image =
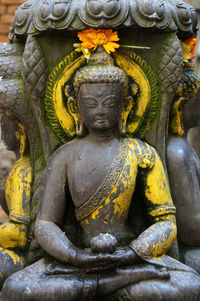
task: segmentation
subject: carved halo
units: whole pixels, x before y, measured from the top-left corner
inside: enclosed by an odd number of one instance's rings
[[[129,115],[127,129],[128,134],[132,135],[138,132],[138,136],[143,136],[149,128],[153,118],[152,117],[157,113],[158,97],[158,90],[157,81],[149,65],[131,50],[122,50],[122,53],[117,53],[114,55],[117,65],[125,71],[129,77],[131,83],[136,83],[129,86],[129,95],[133,97],[135,101],[133,109]],[[45,98],[45,108],[46,116],[50,125],[53,129],[55,133],[62,142],[65,142],[71,139],[75,136],[75,126],[74,121],[67,108],[67,98],[65,95],[65,91],[66,87],[69,88],[68,94],[74,97],[72,88],[73,76],[75,74],[76,70],[86,64],[85,56],[79,56],[74,51],[68,55],[54,68],[49,77]],[[139,91],[135,93],[133,92],[134,87],[139,87]]]
[[[140,90],[138,94],[136,105],[133,109],[130,115],[127,126],[127,132],[131,134],[135,133],[138,128],[140,125],[146,110],[151,98],[151,90],[148,79],[142,70],[139,65],[127,58],[126,56],[119,54],[116,53],[115,56],[117,65],[125,71],[129,77],[131,77],[138,85]]]
[[[48,81],[47,86],[44,102],[45,102],[45,111],[47,119],[50,125],[53,129],[58,138],[63,142],[65,142],[71,138],[75,136],[75,131],[74,122],[72,117],[68,111],[66,103],[64,101],[64,96],[65,83],[69,81],[69,80],[77,69],[84,64],[86,60],[84,56],[78,57],[77,52],[73,51],[63,59],[60,62],[53,70],[50,74]]]
[[[136,100],[135,106],[134,106],[132,111],[129,115],[127,127],[127,132],[136,136],[140,138],[143,138],[150,128],[152,123],[156,117],[158,113],[160,104],[159,99],[159,87],[158,83],[157,78],[150,65],[136,53],[132,49],[120,48],[118,53],[115,54],[118,66],[122,68],[128,75],[132,79],[139,85],[140,91]]]

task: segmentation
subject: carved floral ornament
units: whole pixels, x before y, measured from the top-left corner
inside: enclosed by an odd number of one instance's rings
[[[10,40],[15,35],[26,35],[33,32],[38,33],[50,30],[76,30],[85,29],[89,27],[94,28],[115,28],[119,26],[139,28],[155,28],[162,31],[171,32],[177,31],[182,35],[186,34],[193,35],[197,32],[197,16],[193,7],[181,0],[174,1],[170,0],[97,0],[29,0],[21,5],[16,12],[13,22],[10,35]]]
[[[197,44],[198,40],[195,38],[189,38],[189,39],[182,41],[181,40],[181,45],[183,53],[183,61],[186,62],[195,58],[194,54],[195,52],[195,48]]]

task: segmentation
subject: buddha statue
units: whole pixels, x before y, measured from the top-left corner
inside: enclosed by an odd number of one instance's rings
[[[75,122],[77,137],[56,150],[49,160],[44,178],[39,209],[35,226],[35,236],[47,256],[9,277],[3,287],[2,297],[3,301],[48,300],[97,300],[103,296],[103,300],[135,300],[139,301],[158,300],[181,300],[194,301],[200,299],[200,278],[194,270],[166,255],[176,236],[175,208],[172,201],[168,184],[162,163],[155,149],[146,143],[138,139],[126,136],[126,127],[128,115],[133,106],[132,98],[128,96],[128,77],[122,69],[114,65],[113,57],[100,46],[91,56],[87,65],[79,69],[73,76],[74,97],[67,92],[68,98],[67,107]],[[146,213],[150,224],[143,232],[136,236],[132,227],[129,214],[131,206],[134,201],[134,194],[137,184],[142,189]],[[77,234],[76,245],[66,234],[64,227],[71,206],[68,189],[72,200],[75,220],[80,229]]]
[[[1,116],[2,138],[6,145],[7,149],[15,152],[17,160],[14,164],[6,181],[5,190],[5,197],[6,205],[9,215],[9,221],[1,225],[0,226],[0,287],[2,287],[3,283],[8,276],[24,267],[26,254],[25,250],[28,240],[29,213],[30,207],[32,172],[31,161],[30,157],[27,153],[28,149],[27,136],[23,126],[14,116],[7,114]]]
[[[199,125],[200,119],[200,90],[198,90],[200,83],[197,86],[191,85],[191,79],[185,73],[185,80],[183,80],[173,104],[172,110],[171,127],[171,134],[169,135],[167,153],[169,178],[171,186],[172,197],[177,210],[177,219],[178,237],[183,261],[194,268],[200,273],[200,159],[195,151],[188,142],[187,137],[189,130]],[[187,90],[191,92],[190,95],[186,95]],[[188,87],[189,84],[192,88]]]

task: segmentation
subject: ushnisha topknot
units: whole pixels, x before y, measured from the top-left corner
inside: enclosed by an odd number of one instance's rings
[[[77,97],[79,92],[80,87],[82,84],[91,83],[119,83],[122,85],[124,93],[124,97],[126,98],[128,93],[128,78],[126,74],[123,70],[118,67],[114,65],[114,61],[111,55],[106,52],[102,46],[98,46],[98,47],[95,53],[91,55],[87,66],[84,67],[77,71],[74,78],[74,90]]]

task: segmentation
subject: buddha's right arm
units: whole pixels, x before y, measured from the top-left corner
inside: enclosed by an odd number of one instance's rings
[[[65,263],[74,264],[76,256],[76,249],[74,245],[69,241],[64,232],[54,223],[49,221],[39,220],[36,222],[35,229],[35,234],[38,241],[41,247],[51,256],[55,258],[59,261]]]
[[[67,203],[65,199],[65,185],[67,174],[67,162],[68,150],[66,145],[61,147],[53,154],[48,163],[42,189],[39,209],[35,227],[35,235],[40,245],[46,252],[46,253],[55,258],[59,261],[81,267],[87,267],[90,265],[97,265],[100,263],[110,260],[109,254],[107,257],[102,255],[90,255],[73,245],[58,225],[62,224],[63,219]]]
[[[110,267],[116,259],[114,257],[114,260],[110,254],[102,254],[92,255],[85,252],[85,251],[78,248],[73,245],[66,236],[64,232],[53,222],[41,220],[37,220],[35,228],[35,234],[38,241],[42,248],[51,256],[55,258],[59,261],[68,264],[81,268],[86,268],[87,270],[96,268],[96,272],[98,269],[103,267],[106,268]]]
[[[66,208],[65,191],[65,186],[67,175],[67,157],[68,153],[67,146],[64,145],[57,150],[50,158],[47,167],[46,172],[43,183],[40,202],[38,214],[35,227],[35,235],[41,247],[51,256],[62,262],[69,263],[74,260],[75,252],[75,248],[72,243],[71,243],[58,225],[61,225],[63,220],[64,214]]]

